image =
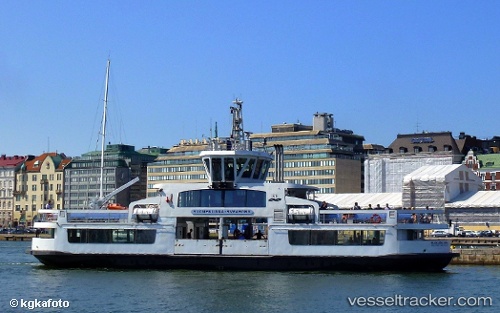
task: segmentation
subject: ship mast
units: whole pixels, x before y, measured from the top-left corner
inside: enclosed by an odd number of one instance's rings
[[[232,116],[233,114],[232,126],[231,137],[230,137],[233,142],[233,147],[235,150],[239,150],[244,142],[243,118],[242,115],[242,107],[243,101],[237,98],[232,102],[237,106],[230,106]]]
[[[108,87],[109,77],[110,65],[110,61],[109,58],[107,62],[106,75],[105,87],[104,98],[104,104],[102,124],[101,139],[101,154],[100,177],[100,191],[99,198],[102,199],[103,197],[103,191],[104,169],[104,158],[105,146],[106,124],[107,103],[108,101]]]

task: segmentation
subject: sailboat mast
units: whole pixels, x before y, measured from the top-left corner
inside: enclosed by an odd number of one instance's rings
[[[103,198],[103,192],[104,170],[104,156],[105,146],[106,124],[106,115],[107,111],[108,93],[109,72],[110,70],[110,62],[109,58],[107,62],[106,77],[105,85],[104,100],[104,104],[102,124],[101,139],[101,154],[100,177],[100,191],[99,198]]]

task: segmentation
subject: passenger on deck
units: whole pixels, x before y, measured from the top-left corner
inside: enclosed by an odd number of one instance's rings
[[[240,235],[241,235],[241,231],[237,228],[235,228],[234,232],[233,230],[233,235],[234,239],[239,239]]]
[[[372,206],[373,205],[369,204],[367,210],[373,210]]]
[[[248,224],[244,231],[244,238],[247,239],[251,239],[253,236],[253,232],[252,228],[253,228],[251,224],[249,226]]]
[[[351,209],[356,210],[360,210],[361,208],[358,204],[358,202],[355,202],[354,207]]]
[[[260,231],[262,230],[258,230],[258,232],[253,236],[256,237],[257,240],[264,239],[265,239],[265,235]]]
[[[411,223],[417,223],[417,216],[414,212],[411,216],[410,224]]]
[[[191,230],[186,234],[186,238],[188,239],[192,239],[192,235],[193,229],[189,229]]]
[[[324,201],[323,201],[320,207],[320,210],[326,210],[328,207],[327,203]]]
[[[388,203],[386,203],[386,205],[384,209],[386,210],[390,210],[392,208],[390,208]]]
[[[381,210],[382,208],[381,209],[380,204],[377,204],[376,208],[377,210]]]

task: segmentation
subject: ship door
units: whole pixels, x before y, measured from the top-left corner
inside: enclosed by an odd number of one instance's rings
[[[220,246],[219,254],[226,255],[268,255],[268,245],[267,234],[261,235],[267,231],[267,218],[240,217],[234,218],[223,218],[221,222],[222,227],[219,238]],[[256,233],[260,231],[259,237]]]

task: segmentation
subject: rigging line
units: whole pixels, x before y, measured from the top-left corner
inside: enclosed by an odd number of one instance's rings
[[[110,95],[108,99],[108,116],[107,120],[109,121],[109,130],[108,135],[111,135],[111,138],[114,138],[120,142],[118,143],[123,143],[123,138],[127,141],[127,135],[125,132],[126,128],[124,127],[123,118],[123,109],[121,105],[120,96],[116,84],[116,79],[110,79],[109,83]],[[115,77],[114,72],[114,67],[110,69],[110,77]]]
[[[98,94],[96,103],[95,110],[94,118],[92,127],[90,129],[91,134],[90,135],[89,144],[87,150],[87,151],[91,151],[98,117],[100,118],[99,125],[103,124],[102,123],[102,103],[103,99],[104,87],[106,74],[105,72],[103,78],[101,81],[99,94]],[[97,127],[98,130],[95,142],[95,146],[93,150],[92,151],[96,151],[100,150],[99,146],[101,131],[100,127]]]

